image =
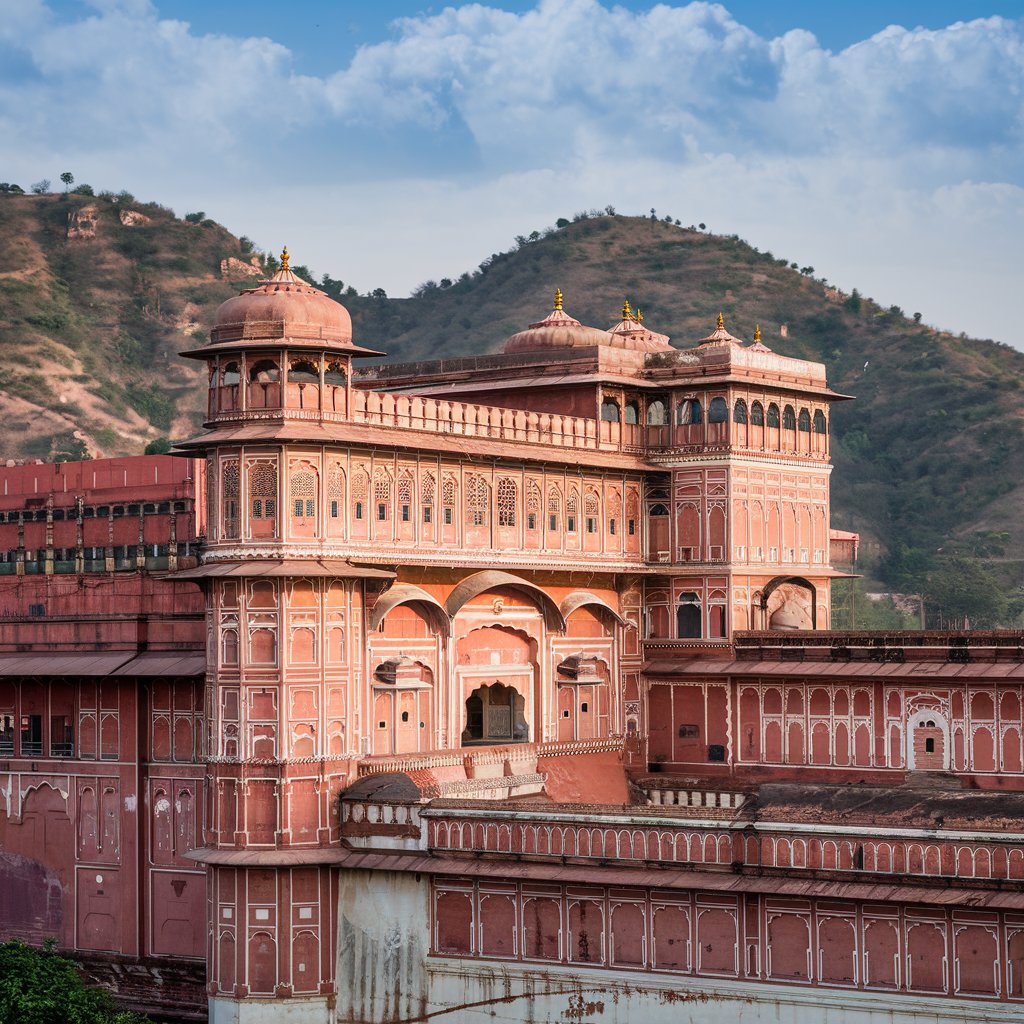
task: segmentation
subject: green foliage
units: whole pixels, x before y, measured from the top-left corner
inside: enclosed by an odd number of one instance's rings
[[[83,440],[70,433],[66,434],[56,435],[52,438],[50,453],[51,460],[58,463],[90,460],[92,456]]]
[[[832,588],[831,626],[835,630],[868,630],[885,632],[919,628],[919,619],[909,611],[899,608],[890,596],[876,594],[871,596],[862,578],[833,580]]]
[[[157,455],[168,454],[171,449],[171,444],[167,437],[160,437],[147,444],[144,450],[144,454],[149,455]]]
[[[0,182],[0,193],[23,195],[25,190],[20,186],[16,184],[5,182]]]
[[[126,385],[125,394],[129,405],[156,427],[169,431],[174,413],[174,403],[168,394],[156,383],[146,384],[131,382]]]
[[[79,185],[72,190],[72,194],[90,197],[95,195],[93,188],[88,184],[83,183]]]
[[[990,629],[1009,625],[1010,609],[1008,595],[1004,592],[996,575],[978,561],[960,556],[943,558],[925,579],[924,592],[929,623],[938,628],[959,628]]]
[[[199,224],[205,220],[206,216],[204,211],[187,213],[183,219],[187,222],[194,224]]]
[[[65,191],[66,193],[74,182],[74,176],[70,171],[61,172],[60,179],[65,187]]]
[[[0,1024],[146,1024],[147,1019],[141,1015],[117,1009],[106,990],[85,986],[74,961],[57,954],[54,941],[49,939],[42,950],[33,949],[18,939],[0,945]]]

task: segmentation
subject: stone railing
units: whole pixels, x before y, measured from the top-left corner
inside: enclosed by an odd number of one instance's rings
[[[415,396],[358,390],[352,392],[352,407],[350,419],[354,422],[396,428],[572,448],[618,450],[621,442],[620,425],[582,417],[507,409]]]
[[[672,806],[708,809],[739,809],[746,800],[746,794],[737,792],[724,792],[688,789],[654,788],[645,788],[643,791],[649,804],[656,806]]]

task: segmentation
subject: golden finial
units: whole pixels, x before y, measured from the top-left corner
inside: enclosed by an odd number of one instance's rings
[[[284,247],[280,257],[280,269],[285,271],[289,270],[289,254],[286,245]]]
[[[554,309],[557,311],[562,311],[563,307],[563,295],[560,289],[556,287],[554,299]]]
[[[756,342],[760,342],[761,338],[761,330],[759,325],[755,325],[754,340]]]
[[[622,319],[627,320],[632,319],[632,313],[630,305],[628,299],[624,301],[622,309]]]
[[[638,307],[635,312],[634,318],[635,322],[639,324],[643,322],[644,318],[641,311]]]
[[[724,329],[724,317],[722,311],[718,315],[717,319],[716,328],[720,330]]]

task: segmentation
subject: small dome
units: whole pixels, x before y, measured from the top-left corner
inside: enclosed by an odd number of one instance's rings
[[[639,308],[634,313],[627,299],[623,304],[621,320],[608,330],[619,347],[639,351],[651,352],[658,351],[672,351],[672,347],[668,336],[654,332],[643,326],[643,315]]]
[[[331,342],[352,346],[352,324],[350,315],[345,307],[294,274],[288,267],[287,250],[284,251],[280,270],[270,278],[226,301],[218,308],[210,338],[213,344],[236,341],[275,340],[288,339],[293,342]]]
[[[699,340],[698,345],[716,344],[723,345],[741,345],[742,341],[729,333],[724,327],[724,315],[720,312],[718,315],[715,330],[708,336]]]
[[[793,598],[789,598],[772,614],[769,621],[770,629],[775,630],[804,630],[812,628],[812,624],[808,611]]]
[[[529,325],[527,329],[512,335],[505,342],[502,351],[507,354],[562,348],[584,348],[611,344],[613,340],[608,332],[595,328],[585,326],[562,310],[562,293],[556,290],[554,309],[545,319]]]

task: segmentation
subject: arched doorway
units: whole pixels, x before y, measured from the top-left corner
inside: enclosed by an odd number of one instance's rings
[[[925,709],[915,713],[910,719],[907,732],[907,766],[909,770],[926,771],[942,771],[949,770],[949,729],[945,717],[939,712],[933,709]]]
[[[462,745],[517,743],[527,742],[529,738],[529,727],[525,717],[525,698],[513,687],[497,682],[476,688],[466,700],[466,726],[462,734]]]

